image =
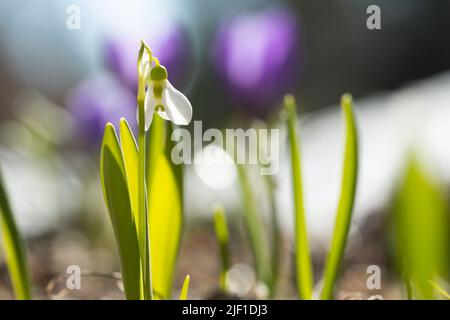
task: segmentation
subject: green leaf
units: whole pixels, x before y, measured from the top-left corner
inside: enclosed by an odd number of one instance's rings
[[[152,181],[152,174],[154,173],[156,164],[160,154],[164,152],[166,136],[166,125],[165,120],[155,113],[155,114],[148,132],[148,150],[146,168],[146,173],[147,181]],[[171,142],[170,138],[168,142]]]
[[[172,123],[168,123],[168,126],[166,126],[163,134],[159,134],[163,137],[158,138],[158,140],[154,139],[154,140],[158,141],[162,139],[164,141],[166,140],[165,145],[165,152],[167,159],[171,158],[171,154],[173,149],[178,142],[172,140],[171,137],[174,131],[178,126]],[[171,165],[180,193],[180,202],[184,204],[184,195],[183,184],[184,179],[183,175],[184,171],[184,164],[175,164],[171,161]],[[166,136],[170,138],[165,139]]]
[[[183,222],[182,207],[180,199],[180,192],[172,169],[164,153],[162,151],[157,158],[150,185],[148,189],[149,211],[149,226],[150,232],[151,254],[152,282],[154,290],[168,300],[171,296],[175,271]]]
[[[241,164],[237,164],[238,179],[240,185],[244,208],[243,213],[245,226],[247,231],[251,246],[258,280],[270,286],[272,278],[270,255],[270,249],[266,232],[264,222],[258,208],[254,193],[253,193],[248,171],[246,166]]]
[[[281,249],[282,241],[281,232],[278,220],[278,215],[275,196],[275,183],[272,176],[266,174],[265,179],[268,190],[268,195],[270,203],[270,215],[271,237],[272,249],[271,256],[272,276],[271,283],[269,288],[270,292],[269,298],[272,299],[275,297],[277,289],[280,268],[281,266]]]
[[[433,287],[435,291],[445,298],[445,299],[450,300],[450,293],[447,292],[442,286],[435,282],[430,280],[429,282],[432,287]]]
[[[225,213],[223,207],[219,206],[214,209],[214,224],[215,232],[217,240],[219,247],[219,255],[221,263],[220,276],[220,280],[219,282],[220,288],[224,293],[227,289],[226,276],[230,266],[229,238],[227,223]]]
[[[433,283],[441,277],[447,279],[449,267],[448,216],[448,204],[444,192],[435,180],[423,167],[413,155],[409,160],[404,176],[395,193],[393,211],[393,217],[398,263],[406,277],[405,283],[410,285],[413,297],[421,299],[431,299],[435,298]]]
[[[123,157],[116,133],[112,124],[108,123],[105,128],[101,150],[100,171],[102,185],[105,201],[109,212],[113,227],[116,241],[119,253],[125,294],[127,299],[139,299],[141,296],[140,287],[140,260],[136,227],[134,222],[125,166]]]
[[[184,280],[182,288],[180,295],[179,300],[187,300],[188,294],[188,290],[190,281],[190,277],[191,276],[187,275]]]
[[[139,230],[139,222],[138,199],[138,151],[136,141],[128,123],[124,117],[120,121],[120,141],[124,159],[126,175],[128,184],[128,189],[130,193],[133,216],[136,227],[136,230]]]
[[[16,298],[20,300],[27,300],[31,299],[30,279],[24,243],[16,224],[3,183],[3,180],[0,173],[0,224],[3,243],[5,251],[5,257]]]
[[[335,285],[344,254],[350,226],[353,209],[356,190],[358,167],[358,145],[357,132],[354,115],[352,109],[352,97],[348,94],[344,94],[341,100],[342,109],[345,117],[346,132],[345,149],[342,178],[341,191],[337,212],[335,227],[330,249],[325,267],[324,284],[321,296],[322,299],[332,299]]]
[[[287,114],[288,133],[290,145],[291,162],[293,181],[295,220],[294,228],[295,234],[296,266],[296,273],[297,287],[299,298],[307,300],[312,298],[313,277],[306,225],[304,204],[300,157],[299,144],[297,141],[297,121],[296,104],[293,96],[289,95],[285,97],[284,103]]]

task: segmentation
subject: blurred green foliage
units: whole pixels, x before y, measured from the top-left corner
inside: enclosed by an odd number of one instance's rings
[[[449,226],[449,209],[447,200],[440,185],[425,169],[416,157],[412,156],[409,160],[403,177],[395,193],[393,211],[393,220],[397,263],[400,268],[410,296],[419,299],[432,299],[436,297],[432,283],[441,279],[448,279],[449,273],[449,240],[448,236]]]

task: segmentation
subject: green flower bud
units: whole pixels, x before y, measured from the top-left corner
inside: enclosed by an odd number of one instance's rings
[[[156,65],[158,66],[153,67],[150,74],[150,77],[152,81],[159,81],[166,80],[168,76],[168,75],[167,71],[165,67],[160,65]]]

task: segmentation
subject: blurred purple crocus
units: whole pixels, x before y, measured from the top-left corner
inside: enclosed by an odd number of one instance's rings
[[[236,17],[222,26],[217,36],[213,53],[213,62],[228,93],[239,106],[246,108],[260,116],[266,116],[282,97],[286,93],[292,90],[298,79],[301,55],[300,36],[297,18],[285,9],[278,8],[243,15]]]
[[[172,27],[170,30],[161,32],[144,39],[160,62],[169,70],[169,80],[177,87],[183,86],[188,73],[191,52],[189,42],[189,36],[185,28],[178,25]],[[136,64],[137,50],[140,38],[130,36],[128,37],[110,37],[105,42],[105,57],[107,67],[116,72],[124,83],[134,91],[137,87],[137,69]]]
[[[82,81],[69,94],[67,100],[67,105],[68,109],[75,117],[81,130],[80,135],[84,136],[94,144],[98,144],[102,139],[104,127],[107,122],[111,122],[117,126],[121,117],[126,118],[132,127],[135,123],[136,103],[136,97],[132,92],[122,85],[118,78],[112,74],[104,72],[95,75]]]

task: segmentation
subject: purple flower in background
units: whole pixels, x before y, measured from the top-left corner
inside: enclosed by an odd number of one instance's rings
[[[239,16],[229,21],[220,29],[216,39],[213,55],[213,62],[229,94],[241,106],[247,108],[261,116],[266,115],[281,99],[284,94],[292,90],[298,78],[300,63],[300,38],[299,29],[296,17],[286,10],[280,9],[271,9],[260,12]]]
[[[188,73],[191,53],[188,34],[186,30],[180,26],[175,26],[167,32],[161,32],[152,37],[144,38],[145,42],[152,48],[153,53],[166,68],[169,72],[169,80],[177,87],[182,86],[186,79]],[[136,63],[138,46],[140,38],[130,36],[124,37],[108,38],[105,43],[105,51],[106,65],[112,70],[118,74],[122,81],[128,86],[134,90],[137,88],[137,70]]]
[[[78,123],[82,135],[95,143],[101,142],[105,125],[108,121],[118,126],[121,117],[125,117],[133,128],[135,123],[136,101],[135,94],[122,85],[120,81],[112,74],[106,73],[100,73],[84,80],[75,87],[69,94],[67,100],[67,105],[68,109],[74,116]]]

